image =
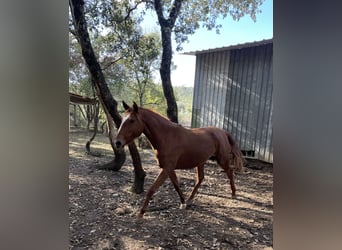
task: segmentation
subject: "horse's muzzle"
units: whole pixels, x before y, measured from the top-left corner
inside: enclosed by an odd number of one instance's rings
[[[115,143],[115,147],[119,149],[120,148],[124,145],[122,143],[120,140],[116,140]]]

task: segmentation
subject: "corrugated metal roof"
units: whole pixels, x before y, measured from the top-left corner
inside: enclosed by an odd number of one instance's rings
[[[273,38],[271,39],[266,39],[259,41],[249,42],[241,44],[234,45],[217,48],[208,49],[204,50],[195,51],[185,52],[181,54],[188,55],[195,55],[212,52],[216,52],[228,50],[239,49],[257,46],[266,44],[273,43]]]

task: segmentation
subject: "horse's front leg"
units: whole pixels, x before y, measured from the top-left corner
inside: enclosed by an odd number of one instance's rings
[[[162,170],[152,185],[149,189],[147,193],[146,197],[139,214],[138,213],[138,217],[143,217],[144,213],[145,213],[150,201],[152,196],[156,191],[165,181],[169,176],[169,172],[162,169]]]
[[[196,169],[197,175],[196,183],[194,187],[190,196],[186,202],[187,205],[191,204],[192,201],[198,190],[198,189],[204,178],[204,164],[199,164]]]
[[[184,195],[179,186],[179,184],[178,179],[174,170],[171,171],[169,176],[174,186],[174,187],[178,194],[180,198],[181,202],[181,204],[184,204],[185,203],[185,199]]]

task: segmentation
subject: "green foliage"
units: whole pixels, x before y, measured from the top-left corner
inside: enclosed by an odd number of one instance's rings
[[[140,19],[138,15],[133,15],[132,12],[137,5],[131,4],[127,1],[113,1],[100,0],[86,2],[86,16],[91,38],[92,45],[99,61],[109,88],[114,98],[118,101],[124,100],[127,102],[135,101],[141,105],[158,105],[164,102],[159,87],[153,81],[153,73],[159,64],[161,49],[161,41],[159,33],[143,34],[141,28],[138,24]],[[69,88],[71,92],[90,97],[93,97],[91,83],[88,72],[83,59],[79,45],[73,31],[72,23],[70,23],[69,50],[70,57],[69,70]],[[121,105],[118,106],[120,111]]]
[[[163,93],[162,85],[160,84],[152,84],[154,85],[150,87],[152,88],[148,88],[146,94],[146,101],[144,107],[152,109],[165,116],[166,116],[166,110],[167,106]]]
[[[69,91],[78,94],[83,95],[87,95],[91,93],[91,86],[86,82],[90,80],[89,79],[88,73],[85,66],[83,58],[81,54],[81,50],[79,45],[77,41],[74,37],[73,35],[69,34],[69,87]]]
[[[229,15],[235,20],[239,20],[242,16],[249,15],[255,22],[257,13],[260,13],[259,7],[265,0],[233,0],[229,1],[223,0],[186,0],[181,2],[181,8],[173,30],[177,44],[177,51],[182,51],[182,43],[188,41],[188,36],[194,34],[196,30],[202,26],[210,30],[215,29],[218,34],[222,25],[216,22],[218,18],[225,18]],[[175,2],[181,0],[165,0],[160,2],[162,3],[164,16],[167,16]],[[154,9],[153,4],[147,4],[147,8]]]
[[[124,100],[128,102],[135,101],[141,105],[155,110],[165,115],[166,104],[162,86],[154,82],[153,74],[159,67],[160,62],[161,44],[160,34],[154,33],[144,35],[139,25],[147,9],[154,9],[153,2],[144,0],[140,1],[116,0],[88,0],[85,6],[87,23],[89,28],[93,46],[104,73],[109,88],[115,99],[119,101]],[[182,4],[173,29],[178,51],[182,49],[182,43],[188,40],[188,36],[195,33],[198,28],[205,27],[209,30],[214,29],[218,32],[222,26],[216,20],[221,17],[226,18],[229,14],[235,21],[245,15],[249,15],[255,21],[258,9],[264,0],[234,0],[230,1],[220,0],[184,0]],[[69,87],[70,91],[84,96],[93,97],[91,82],[76,38],[73,31],[72,24],[69,20],[70,31],[69,40]],[[192,94],[192,88],[174,87],[175,94],[179,108],[179,121],[191,120]],[[160,2],[162,6],[164,16],[167,17],[174,4],[181,0],[165,0]],[[139,4],[145,4],[145,8],[138,8]]]
[[[150,34],[144,35],[137,37],[135,44],[133,45],[129,55],[124,61],[126,67],[129,73],[130,79],[127,83],[127,87],[131,89],[134,94],[134,97],[137,101],[140,106],[144,106],[147,101],[145,97],[146,91],[151,88],[154,88],[153,77],[153,73],[158,66],[159,62],[161,43],[160,37],[155,32]]]

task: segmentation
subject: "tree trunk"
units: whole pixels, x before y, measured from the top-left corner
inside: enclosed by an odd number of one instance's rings
[[[87,124],[87,128],[88,132],[90,130],[91,116],[91,110],[90,105],[86,105],[86,114]]]
[[[86,120],[87,119],[85,114],[84,113],[80,104],[77,104],[77,106],[84,120]],[[81,123],[81,119],[79,119],[80,124]]]
[[[163,90],[167,103],[167,115],[172,122],[178,123],[178,111],[177,104],[175,98],[171,81],[171,72],[172,52],[171,33],[181,8],[182,0],[174,0],[169,16],[167,19],[164,17],[164,13],[162,4],[162,0],[154,0],[154,7],[158,17],[158,21],[160,25],[162,38],[162,46],[163,50],[160,70],[160,74],[162,82]]]
[[[95,85],[96,93],[103,107],[110,115],[117,128],[120,126],[122,118],[121,117],[117,110],[117,103],[112,96],[106,82],[101,68],[98,62],[93,49],[91,43],[84,14],[84,0],[69,0],[70,9],[73,17],[73,21],[80,45],[81,46],[82,54],[86,62],[87,66],[94,81]],[[143,191],[143,187],[145,175],[145,171],[142,168],[141,163],[140,156],[138,152],[134,143],[132,143],[129,147],[132,157],[135,175],[135,181],[133,187],[134,192],[139,193]],[[112,136],[110,136],[110,142],[114,150],[113,144]],[[124,153],[123,149],[119,153],[121,158]],[[120,160],[119,163],[122,162],[121,167],[124,161]],[[114,152],[116,154],[118,153],[116,149]],[[134,150],[132,155],[131,148]],[[117,155],[114,160],[114,162],[117,158]],[[110,126],[108,120],[108,126]],[[136,151],[135,153],[134,148]]]
[[[106,164],[96,167],[99,169],[116,171],[120,170],[126,159],[126,155],[124,150],[123,148],[119,149],[116,148],[114,144],[115,133],[114,122],[113,118],[111,116],[108,111],[105,104],[104,105],[103,100],[99,99],[101,103],[107,119],[108,129],[108,135],[110,143],[114,152],[115,157],[114,160]],[[92,81],[93,85],[94,84],[96,91],[98,93],[98,89],[94,82],[93,78]]]
[[[94,131],[92,136],[86,144],[86,150],[89,155],[91,153],[90,146],[91,143],[94,139],[97,133],[98,129],[98,122],[99,118],[98,120],[99,110],[99,104],[97,104],[99,103],[95,104],[95,109],[94,107],[95,112],[94,117]]]
[[[101,125],[101,131],[102,135],[104,132],[104,126],[106,125],[106,121],[104,121]]]
[[[163,50],[160,71],[161,81],[162,79],[163,92],[167,102],[167,115],[170,120],[178,124],[178,110],[177,105],[174,94],[171,79],[171,72],[172,54],[171,33],[171,29],[168,27],[161,27],[162,39],[162,44]]]
[[[135,179],[131,190],[138,194],[143,192],[144,190],[143,188],[144,184],[144,180],[146,175],[145,171],[141,168],[136,168],[135,166],[134,171],[135,175]],[[136,162],[141,162],[140,160],[140,156],[136,146],[133,142],[128,145],[128,146],[133,163],[133,164]]]
[[[74,110],[73,116],[74,118],[74,127],[77,127],[77,120],[76,122],[77,118],[76,109],[76,104],[73,104]]]

